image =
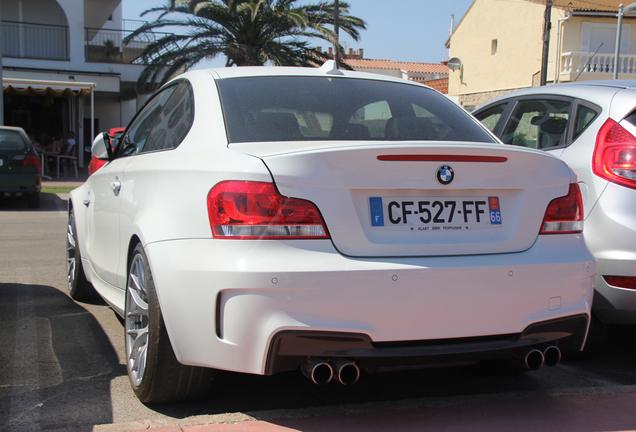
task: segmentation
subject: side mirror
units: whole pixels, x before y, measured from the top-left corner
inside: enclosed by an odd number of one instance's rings
[[[92,155],[101,160],[112,160],[112,153],[110,140],[110,136],[105,131],[97,135],[92,145]]]

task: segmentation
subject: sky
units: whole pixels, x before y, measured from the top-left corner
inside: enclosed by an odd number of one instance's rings
[[[350,3],[349,13],[366,21],[366,30],[361,30],[359,40],[355,41],[341,32],[340,37],[341,43],[345,48],[364,49],[364,59],[381,59],[406,62],[438,63],[446,59],[444,44],[449,35],[452,14],[457,25],[474,0],[341,0]],[[123,0],[123,19],[152,20],[157,15],[149,14],[140,19],[141,12],[154,7],[167,5],[167,0]],[[199,67],[210,67],[225,66],[225,57],[202,65]],[[313,46],[321,46],[325,52],[328,45],[322,40],[311,41]],[[319,3],[320,0],[301,2],[304,3]]]

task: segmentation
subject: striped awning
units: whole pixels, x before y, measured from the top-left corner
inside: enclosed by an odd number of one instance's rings
[[[3,94],[13,95],[49,97],[74,97],[78,96],[82,98],[90,94],[95,89],[95,83],[85,82],[54,81],[48,80],[40,80],[13,78],[3,78]]]

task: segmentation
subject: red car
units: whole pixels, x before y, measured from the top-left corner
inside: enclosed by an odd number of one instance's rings
[[[89,175],[91,175],[100,168],[105,165],[107,161],[98,159],[93,155],[88,166],[88,171]],[[116,127],[110,129],[108,133],[111,138],[111,140],[115,138],[119,138],[123,133],[125,131],[125,127]]]

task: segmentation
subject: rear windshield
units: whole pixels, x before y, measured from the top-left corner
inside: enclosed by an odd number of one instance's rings
[[[371,80],[324,77],[252,77],[220,80],[218,85],[222,101],[228,135],[231,143],[251,142],[320,140],[374,140],[404,141],[415,140],[495,142],[472,118],[444,96],[428,88],[413,85]]]
[[[12,131],[0,130],[0,150],[4,150],[23,151],[27,150],[27,146],[25,142],[19,133]]]

